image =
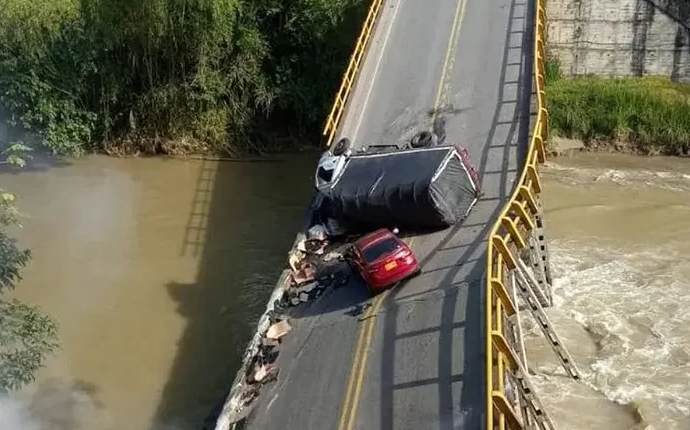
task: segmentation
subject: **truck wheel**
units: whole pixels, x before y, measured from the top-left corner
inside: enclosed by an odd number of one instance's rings
[[[422,131],[413,136],[410,142],[410,148],[419,148],[431,146],[436,145],[438,141],[438,137],[434,133],[427,131]]]
[[[333,155],[338,156],[344,155],[351,147],[351,141],[347,138],[342,138],[336,142],[333,147],[332,150]]]

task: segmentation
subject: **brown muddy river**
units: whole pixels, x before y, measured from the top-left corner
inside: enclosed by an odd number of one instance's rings
[[[99,430],[196,429],[226,392],[239,364],[241,354],[287,257],[288,250],[303,219],[312,185],[310,173],[315,162],[314,156],[302,156],[268,162],[216,162],[90,157],[66,166],[2,176],[2,185],[20,195],[19,208],[29,216],[19,237],[34,251],[34,258],[16,294],[22,299],[39,304],[59,321],[62,347],[33,386],[21,394],[25,404],[29,404],[41,430]]]
[[[566,380],[549,348],[532,338],[531,345],[540,345],[527,352],[535,368],[544,374],[537,384],[558,428],[578,430],[594,429],[609,430],[641,429],[684,430],[690,428],[690,295],[690,160],[602,154],[555,159],[546,170],[544,201],[554,276],[555,307],[548,313],[580,367],[585,383],[579,384]]]
[[[313,156],[300,156],[268,162],[232,163],[92,157],[65,166],[1,175],[2,185],[20,195],[20,209],[29,215],[19,236],[35,253],[16,295],[39,305],[57,318],[61,326],[62,348],[36,380],[12,402],[0,402],[0,427],[27,430],[195,430],[223,395],[238,365],[238,360],[282,265],[303,215],[312,185]],[[690,160],[599,155],[557,159],[544,169],[547,231],[553,258],[556,305],[548,312],[586,377],[583,385],[563,379],[551,352],[534,335],[530,335],[528,357],[540,376],[533,377],[558,428],[567,430],[644,428],[645,423],[658,430],[690,428],[690,313],[690,268],[686,257],[690,249]]]

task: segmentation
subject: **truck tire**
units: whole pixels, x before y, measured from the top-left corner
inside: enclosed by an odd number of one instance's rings
[[[446,119],[442,116],[435,121],[433,128],[433,133],[437,136],[437,140],[438,144],[442,144],[445,140],[446,136],[445,127],[446,129]]]
[[[334,156],[339,156],[343,155],[348,151],[350,150],[351,146],[351,141],[347,138],[342,138],[336,142],[333,146],[332,151],[331,151]]]
[[[432,146],[437,144],[438,138],[434,133],[427,131],[422,131],[413,136],[410,142],[410,148],[419,148]]]

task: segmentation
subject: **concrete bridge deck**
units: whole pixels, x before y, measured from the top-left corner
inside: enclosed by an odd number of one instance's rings
[[[535,12],[533,0],[385,0],[336,138],[349,137],[355,145],[398,142],[407,139],[422,128],[429,128],[435,115],[445,118],[447,141],[465,146],[479,170],[484,195],[463,224],[442,232],[411,238],[411,243],[422,263],[422,275],[370,300],[363,286],[353,284],[331,291],[314,302],[301,305],[293,317],[293,329],[283,343],[277,364],[281,371],[278,381],[264,387],[244,426],[248,429],[342,430],[347,429],[415,430],[428,429],[479,429],[485,427],[485,295],[486,245],[490,227],[509,196],[524,159],[529,136]],[[355,315],[354,308],[365,301],[371,305],[363,315]]]

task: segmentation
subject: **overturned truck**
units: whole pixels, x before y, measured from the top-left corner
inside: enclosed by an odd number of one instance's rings
[[[365,231],[382,227],[397,227],[410,230],[446,228],[464,219],[476,202],[480,193],[477,171],[470,161],[466,150],[455,146],[438,146],[429,148],[413,149],[375,154],[351,156],[342,170],[325,194],[329,215],[351,231]]]

